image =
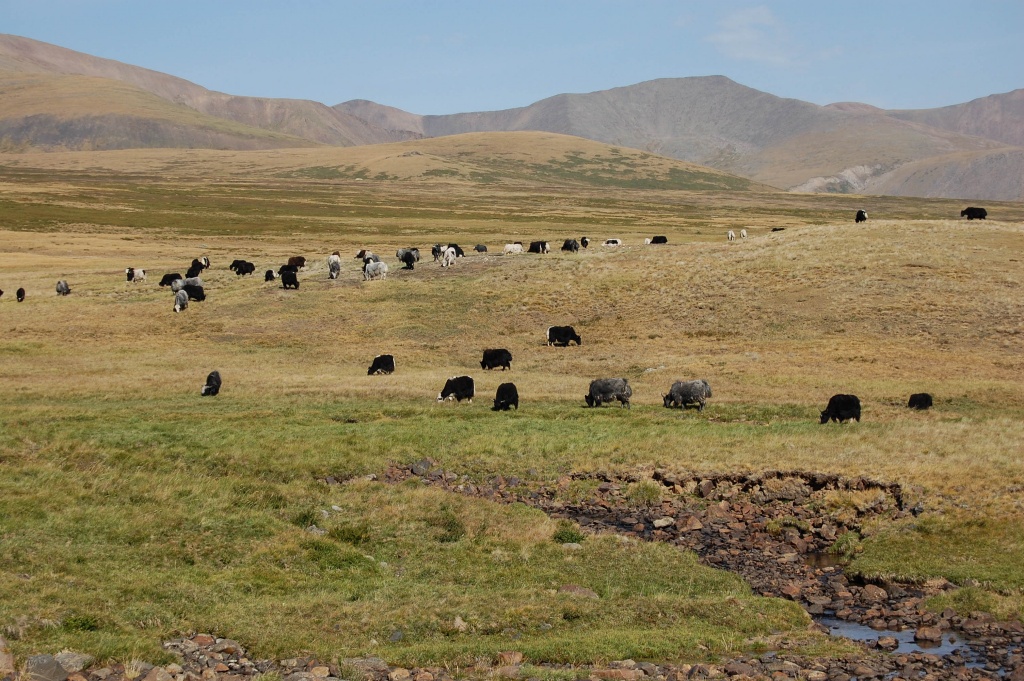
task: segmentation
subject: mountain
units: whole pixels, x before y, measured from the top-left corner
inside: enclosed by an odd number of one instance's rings
[[[361,99],[329,107],[313,101],[234,96],[209,90],[180,78],[15,36],[0,35],[0,149],[106,149],[163,146],[250,149],[316,145],[355,146],[482,132],[540,131],[574,136],[699,164],[760,183],[795,191],[858,193],[876,192],[984,200],[1024,200],[1024,185],[1014,173],[1024,142],[1024,89],[949,107],[915,111],[888,111],[852,101],[822,106],[754,90],[722,76],[662,79],[586,94],[560,94],[517,109],[426,117]]]
[[[168,102],[208,116],[273,133],[277,136],[265,144],[265,148],[284,146],[277,141],[283,137],[297,138],[286,145],[301,146],[316,143],[345,146],[395,141],[412,138],[414,134],[377,129],[361,119],[312,101],[234,96],[209,90],[186,80],[154,71],[88,55],[18,36],[0,35],[0,73],[9,81],[13,74],[78,76],[124,83]],[[40,130],[38,122],[4,118],[0,122],[0,138],[6,134],[14,142],[33,142],[37,137],[23,134]],[[102,138],[91,144],[92,148],[128,148],[122,145],[150,147],[158,144]],[[66,122],[83,113],[76,110],[77,100],[64,96],[66,108],[51,112]],[[106,115],[96,109],[100,97],[93,97],[83,126],[73,126],[74,130],[88,129],[91,117]],[[80,93],[96,81],[82,81],[76,86],[73,78],[65,78],[60,84]],[[183,139],[176,146],[204,146],[205,134],[199,133],[196,140],[189,140],[182,130]],[[237,145],[221,140],[229,148],[253,148],[253,139],[244,136]],[[62,127],[46,127],[47,137],[56,134]],[[162,138],[154,141],[161,143],[168,141]],[[111,107],[117,107],[117,102],[111,101]],[[22,138],[14,137],[21,130]]]
[[[929,159],[950,159],[960,152],[993,152],[1003,155],[1007,142],[899,117],[876,107],[852,102],[823,106],[760,92],[720,76],[664,79],[587,94],[560,94],[525,107],[508,110],[413,118],[390,111],[385,113],[365,102],[340,104],[334,108],[371,121],[403,126],[412,133],[434,136],[491,130],[545,130],[636,148],[705,165],[785,189],[802,191],[865,192],[876,186],[896,187],[893,191],[931,191],[925,183],[885,184],[879,180],[905,165]],[[995,189],[987,171],[995,164],[971,164],[962,186],[972,188],[972,198],[1024,200],[1024,189]],[[955,184],[943,182],[940,196],[967,196]]]

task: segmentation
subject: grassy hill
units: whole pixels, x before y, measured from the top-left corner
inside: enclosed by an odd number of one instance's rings
[[[781,649],[828,655],[849,651],[807,630],[808,619],[792,602],[759,597],[735,577],[708,569],[672,547],[589,535],[577,551],[552,542],[557,525],[535,510],[460,497],[414,484],[392,486],[364,477],[427,457],[472,481],[504,476],[553,485],[572,472],[741,471],[800,469],[897,481],[924,514],[866,528],[853,569],[874,576],[945,577],[973,587],[938,604],[1020,617],[1024,420],[1023,205],[992,203],[985,222],[958,220],[961,203],[944,200],[799,195],[766,191],[634,187],[636,177],[660,177],[679,164],[556,136],[536,138],[537,152],[516,156],[531,141],[498,135],[403,143],[372,159],[366,149],[239,152],[170,150],[5,155],[0,166],[0,383],[0,622],[18,656],[70,647],[112,660],[161,659],[160,641],[178,632],[203,630],[242,640],[255,655],[377,656],[408,664],[434,659],[454,666],[516,646],[532,661],[701,660]],[[209,298],[176,315],[158,277],[206,254],[214,267],[203,276]],[[541,256],[496,256],[506,241],[576,237],[622,237],[625,247]],[[411,271],[398,270],[394,248],[442,241],[492,246],[443,270],[428,258]],[[228,271],[229,261],[245,257],[263,271],[296,254],[310,258],[298,292]],[[634,389],[633,409],[584,409],[582,399],[591,378],[627,376]],[[715,394],[704,412],[663,409],[660,398],[673,379],[709,379]],[[857,393],[865,406],[862,423],[819,426],[817,413],[836,392]],[[474,375],[479,396],[472,404],[438,405],[434,399],[447,376]],[[380,252],[393,271],[385,281],[363,282],[353,255],[361,247]],[[498,415],[487,408],[498,382],[519,386],[521,410]],[[483,347],[511,349],[512,373],[485,373],[478,368]],[[544,328],[572,323],[584,338],[580,347],[547,347]],[[473,180],[478,156],[503,159],[501,182]],[[370,359],[387,351],[398,358],[395,375],[367,377]],[[212,368],[224,375],[224,391],[216,398],[199,398],[199,387]],[[936,396],[934,411],[911,414],[905,397],[923,390]],[[581,601],[557,590],[568,581],[593,588],[601,598]],[[325,256],[338,249],[345,258],[341,279],[328,281]],[[126,266],[146,268],[146,284],[125,283]],[[729,244],[724,231],[742,227],[750,238]],[[865,205],[873,217],[855,227],[852,212]],[[667,246],[643,246],[642,238],[666,233]],[[69,280],[71,296],[53,294],[57,278]],[[566,152],[590,162],[564,168]],[[352,165],[357,177],[322,172]],[[29,292],[24,303],[11,300],[19,285]],[[532,180],[526,169],[547,164]]]

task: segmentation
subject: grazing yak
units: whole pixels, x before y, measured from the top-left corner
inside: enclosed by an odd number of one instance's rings
[[[746,239],[748,235],[746,229],[741,229],[740,232],[740,238],[742,239]]]
[[[306,263],[306,258],[302,256],[293,256],[288,259],[287,264],[290,265],[294,265],[297,269],[301,269],[305,267]]]
[[[243,261],[238,267],[235,271],[237,276],[252,275],[256,271],[256,266],[253,262]]]
[[[57,295],[65,296],[70,294],[71,290],[66,280],[58,280],[56,284],[56,291]]]
[[[169,286],[175,281],[183,278],[180,273],[168,273],[163,276],[158,285],[162,287]]]
[[[855,219],[855,223],[859,223],[867,221],[868,215],[865,211],[861,209],[856,212]]]
[[[927,393],[917,393],[911,395],[908,402],[908,408],[920,410],[927,410],[933,406],[933,399],[931,395]]]
[[[483,244],[478,244],[474,247],[474,251],[478,253],[487,253],[487,246]]]
[[[237,270],[238,266],[247,261],[240,259],[234,259],[229,266],[229,269],[233,271]]]
[[[517,389],[514,383],[503,383],[498,386],[493,404],[492,411],[508,411],[512,406],[518,411],[519,397]]]
[[[504,246],[503,253],[504,255],[515,254],[519,254],[523,253],[523,248],[522,244],[518,243],[513,243],[511,244],[507,244]]]
[[[772,229],[771,227],[771,232],[778,232],[785,231],[785,228],[783,227],[773,227]]]
[[[437,400],[439,402],[454,400],[460,402],[465,399],[471,403],[475,393],[475,384],[472,377],[463,375],[452,377],[447,380],[443,389],[438,395]]]
[[[368,370],[367,375],[392,374],[395,370],[395,363],[393,355],[387,354],[375,356]]]
[[[2,291],[4,290],[0,289],[0,297],[2,297],[4,292]]]
[[[610,238],[612,239],[607,239],[603,242],[603,246],[614,247],[620,246],[622,244],[621,239],[615,238]]]
[[[193,277],[195,278],[178,279],[171,282],[171,288],[172,292],[176,292],[187,286],[198,287],[202,287],[203,283],[200,277]]]
[[[456,252],[453,248],[447,247],[442,253],[440,259],[440,263],[442,267],[449,267],[453,265],[457,257]]]
[[[413,270],[416,262],[419,262],[420,258],[420,254],[418,248],[404,248],[396,250],[396,257],[400,262],[404,263],[403,269]]]
[[[485,370],[495,369],[501,367],[503,371],[510,368],[510,364],[512,360],[512,354],[506,349],[484,349],[481,364],[481,368]]]
[[[561,251],[566,252],[577,253],[580,248],[579,242],[575,239],[566,239],[561,247]]]
[[[291,288],[297,290],[299,289],[299,283],[296,272],[291,270],[287,270],[280,273],[282,284],[282,288],[286,289]]]
[[[16,292],[16,299],[18,303],[23,302],[26,296],[25,288],[18,288]]]
[[[126,281],[130,283],[137,282],[144,282],[146,279],[145,269],[129,267],[125,269],[126,277]]]
[[[277,274],[271,269],[265,270],[265,282],[272,282],[277,278]]]
[[[218,371],[214,370],[208,376],[206,382],[201,391],[201,396],[215,396],[218,394],[222,384],[221,377]]]
[[[197,277],[201,274],[203,268],[199,267],[189,267],[186,271],[186,278],[190,278]],[[237,269],[235,273],[240,273]]]
[[[530,243],[527,252],[532,253],[541,254],[545,254],[549,253],[550,249],[548,242],[544,241],[534,241]]]
[[[277,271],[278,276],[283,276],[284,272],[289,272],[297,274],[298,270],[298,267],[291,265],[281,265]]]
[[[985,208],[975,207],[969,207],[961,211],[961,217],[967,217],[968,220],[979,219],[987,219],[987,211]]]
[[[336,251],[328,257],[327,261],[329,272],[329,279],[334,280],[338,278],[341,268],[341,259],[339,251]]]
[[[174,300],[173,311],[176,313],[180,312],[188,308],[189,295],[186,290],[183,289],[178,291],[174,295]]]
[[[836,394],[831,397],[825,410],[820,413],[820,424],[827,424],[830,420],[842,423],[854,418],[859,423],[861,414],[861,405],[858,397],[854,395],[840,394]]]
[[[581,345],[581,339],[572,326],[552,326],[547,329],[546,336],[548,346],[553,345],[567,347],[570,341],[574,341],[578,346]]]
[[[666,236],[655,236],[644,240],[646,244],[667,244],[668,242]]]
[[[697,404],[699,412],[704,410],[707,399],[713,396],[709,383],[703,380],[679,381],[673,383],[668,394],[663,396],[663,403],[666,408],[680,407],[685,409],[688,405]]]
[[[589,237],[583,236],[580,240],[580,244],[583,249],[589,248],[588,247],[590,242]]]
[[[388,271],[388,267],[386,263],[367,260],[364,263],[363,272],[364,276],[364,280],[378,279],[382,280],[386,278]]]
[[[588,407],[600,407],[603,403],[618,400],[623,407],[630,408],[630,399],[632,395],[632,390],[626,378],[607,378],[605,379],[596,379],[590,383],[588,394],[584,397]]]
[[[206,298],[205,290],[202,286],[190,284],[184,284],[181,289],[187,294],[188,299],[200,302],[204,301]]]
[[[735,240],[736,238],[735,232],[733,230],[729,230],[727,233],[727,240],[731,242]]]
[[[455,251],[455,257],[460,258],[465,257],[465,253],[462,248],[457,245],[453,243],[449,243],[447,247]]]

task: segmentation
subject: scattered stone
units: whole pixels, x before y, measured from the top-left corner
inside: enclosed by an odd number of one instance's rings
[[[28,658],[25,667],[24,677],[26,681],[66,681],[68,673],[52,655],[35,655]]]
[[[55,655],[54,658],[67,672],[72,673],[79,672],[89,666],[94,662],[94,657],[84,654],[67,651]]]
[[[882,588],[876,585],[868,584],[863,587],[863,594],[865,599],[873,602],[880,601],[884,601],[888,599],[888,593]]]
[[[409,670],[401,667],[397,667],[390,671],[388,675],[388,681],[406,681],[412,677]]]
[[[0,635],[0,679],[15,672],[14,661],[13,655],[8,650],[6,640]]]
[[[671,517],[665,517],[654,520],[653,524],[655,528],[662,529],[671,526],[675,524],[675,519]]]
[[[158,666],[150,670],[144,677],[143,681],[173,681],[173,677],[163,668]]]
[[[915,632],[914,637],[914,641],[939,642],[942,638],[942,631],[937,627],[926,626],[918,628]]]
[[[389,637],[389,641],[393,643],[401,641],[404,637],[404,633],[400,630],[394,630]]]

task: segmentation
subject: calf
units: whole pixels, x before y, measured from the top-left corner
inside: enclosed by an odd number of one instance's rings
[[[931,395],[927,393],[917,393],[911,395],[908,402],[908,408],[920,410],[927,410],[933,406],[933,399]]]
[[[584,397],[589,407],[599,407],[605,402],[611,402],[617,399],[625,408],[630,408],[630,401],[632,390],[628,383],[628,379],[622,378],[609,378],[605,379],[596,379],[590,383],[588,394]]]
[[[736,237],[734,231],[730,229],[727,233],[727,240],[731,242],[732,241],[734,241]]]
[[[194,268],[200,272],[208,267],[209,267],[209,261],[205,257],[201,259],[193,259],[190,268]]]
[[[438,261],[444,253],[444,248],[440,243],[433,245],[431,250],[434,260],[434,261]]]
[[[968,220],[981,219],[987,219],[987,211],[985,208],[975,207],[969,207],[961,211],[961,217],[967,217]]]
[[[16,299],[18,303],[23,302],[26,296],[25,288],[18,288],[16,292]]]
[[[340,253],[336,251],[332,255],[328,256],[327,262],[329,270],[329,279],[334,280],[338,278],[341,268],[341,260]]]
[[[604,246],[613,247],[620,246],[622,242],[617,238],[610,239],[606,239],[603,243]]]
[[[856,212],[855,219],[855,223],[859,224],[859,223],[867,221],[868,217],[867,212],[861,209]]]
[[[478,252],[479,253],[487,253],[487,246],[482,244],[478,244],[474,247],[474,251]]]
[[[588,248],[590,241],[588,237],[584,236],[580,239],[580,244],[583,249],[584,249]]]
[[[186,278],[190,278],[197,277],[201,274],[203,268],[201,267],[190,266],[186,272]],[[237,269],[235,273],[238,273]]]
[[[387,354],[389,355],[379,355],[374,358],[368,370],[367,375],[392,374],[395,370],[395,363],[393,355]]]
[[[160,281],[158,285],[162,287],[171,285],[173,281],[183,278],[180,273],[168,273],[163,276]]]
[[[474,380],[468,376],[457,376],[449,378],[446,382],[444,387],[437,397],[438,402],[454,400],[460,402],[465,399],[471,403],[475,393],[475,387]]]
[[[146,280],[146,274],[144,269],[129,267],[125,269],[126,277],[126,281],[131,283],[138,282],[142,282]]]
[[[286,289],[291,288],[297,290],[299,289],[299,282],[297,278],[297,274],[295,271],[287,270],[280,273],[282,284],[282,288]]]
[[[277,274],[271,269],[265,270],[265,282],[271,282],[277,278]]]
[[[854,418],[859,423],[861,414],[861,405],[858,397],[854,395],[840,394],[836,394],[831,397],[825,410],[820,413],[820,424],[827,424],[830,420],[842,423]]]
[[[746,239],[748,235],[746,229],[741,229],[740,232],[740,238],[742,239]]]
[[[567,347],[570,342],[574,341],[578,346],[581,345],[581,339],[572,326],[552,326],[547,329],[547,344],[550,346],[554,345],[557,346]]]
[[[287,264],[290,265],[294,265],[297,269],[301,269],[305,267],[306,263],[306,258],[302,256],[293,256],[288,259]]]
[[[518,411],[519,397],[517,389],[514,383],[503,383],[498,386],[493,404],[492,411],[508,411],[512,406]]]
[[[481,364],[481,369],[488,370],[501,367],[503,371],[510,368],[510,364],[512,360],[512,354],[506,349],[484,349]]]
[[[697,404],[700,412],[705,408],[706,399],[711,397],[712,393],[709,383],[705,380],[693,380],[691,381],[676,381],[671,387],[669,393],[663,396],[663,403],[665,408],[680,407],[685,409],[688,405]]]
[[[550,250],[548,242],[544,241],[533,241],[532,243],[531,241],[527,250],[530,253],[545,254],[549,253]]]
[[[201,396],[215,396],[218,394],[222,384],[221,377],[218,371],[214,370],[208,376],[206,382],[201,391]]]
[[[189,298],[188,292],[183,289],[178,291],[174,295],[174,300],[173,311],[177,313],[187,309]]]
[[[566,239],[561,247],[561,251],[574,253],[578,252],[580,247],[579,242],[575,239]]]
[[[66,280],[58,280],[56,284],[56,291],[57,295],[65,296],[70,294],[71,290],[67,284]]]

